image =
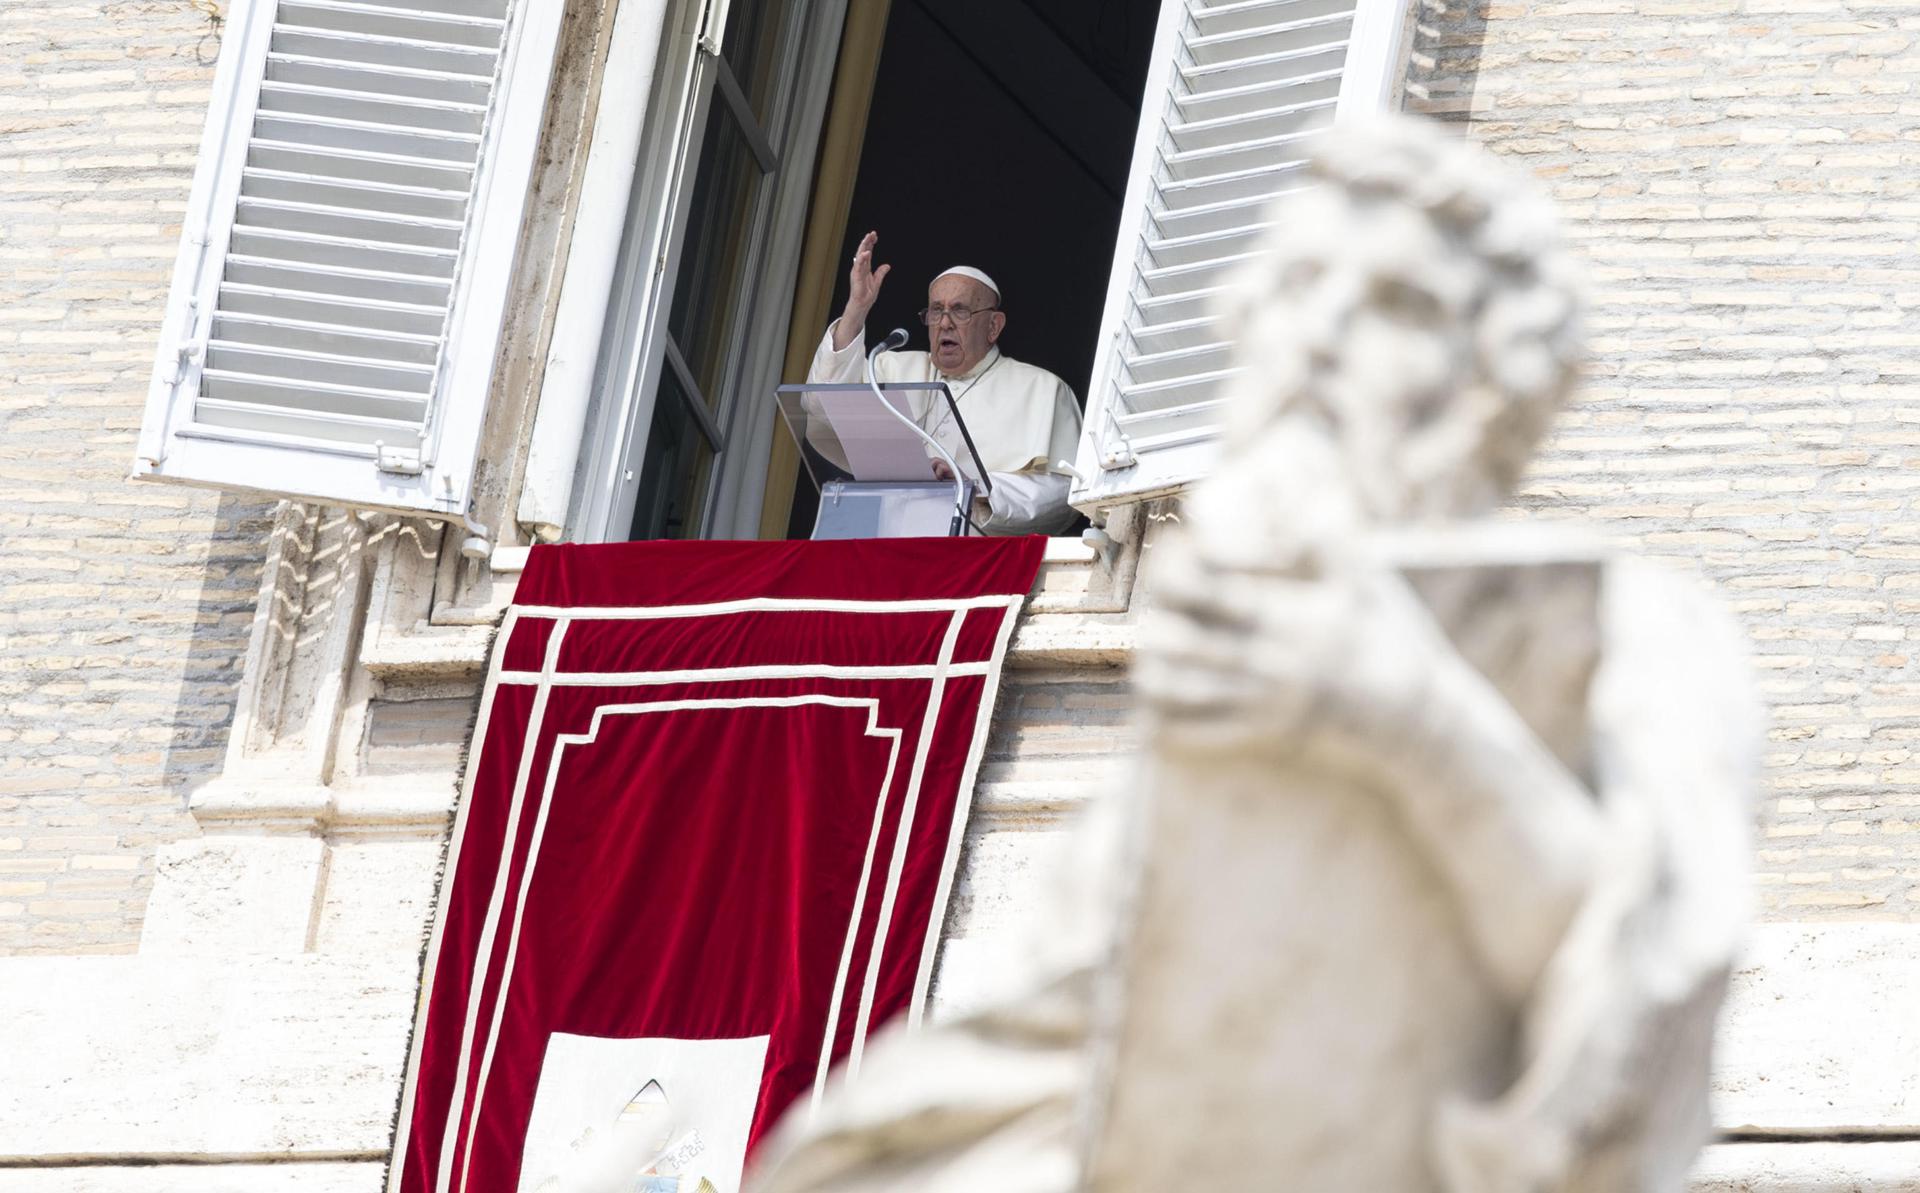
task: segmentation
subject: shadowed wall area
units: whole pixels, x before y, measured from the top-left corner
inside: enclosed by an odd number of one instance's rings
[[[0,82],[10,99],[0,119],[0,242],[9,301],[0,307],[0,667],[0,954],[129,952],[136,946],[158,847],[196,831],[185,810],[188,791],[218,770],[252,614],[271,504],[127,481],[219,40],[206,11],[183,2],[0,7]]]
[[[937,271],[961,262],[983,268],[1003,286],[1010,325],[1003,342],[1009,354],[1057,373],[1085,400],[1158,5],[1147,0],[989,0],[961,5],[895,0],[890,15],[840,267],[841,275],[866,230],[880,231],[876,262],[894,266],[868,324],[876,336],[897,325],[909,328],[919,348],[926,338],[914,315],[925,303],[925,287]],[[842,275],[831,308],[837,314],[848,292]]]

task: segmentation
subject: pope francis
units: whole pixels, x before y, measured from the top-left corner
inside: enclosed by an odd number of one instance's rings
[[[992,481],[988,515],[981,528],[991,534],[1060,533],[1076,514],[1067,504],[1069,478],[1055,467],[1075,454],[1081,425],[1080,411],[1069,385],[1048,371],[1007,358],[995,345],[1007,325],[999,288],[983,271],[960,265],[937,276],[928,287],[928,306],[920,313],[929,335],[929,351],[883,353],[874,363],[877,382],[946,381]],[[849,299],[841,316],[828,328],[811,365],[808,381],[826,384],[864,381],[865,321],[892,266],[871,264],[877,233],[869,232],[862,240],[851,267]],[[914,394],[910,414],[965,467],[969,462],[960,433],[943,401]],[[944,480],[947,466],[936,459],[931,466]]]

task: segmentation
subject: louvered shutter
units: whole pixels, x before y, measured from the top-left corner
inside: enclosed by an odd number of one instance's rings
[[[1404,0],[1165,0],[1143,111],[1080,446],[1072,501],[1083,509],[1173,491],[1205,474],[1218,432],[1218,386],[1230,369],[1229,348],[1209,306],[1227,275],[1253,251],[1271,200],[1302,185],[1302,142],[1349,113],[1381,110],[1398,96],[1409,11]]]
[[[563,0],[232,0],[134,471],[137,476],[314,498],[355,506],[463,515],[547,93]]]

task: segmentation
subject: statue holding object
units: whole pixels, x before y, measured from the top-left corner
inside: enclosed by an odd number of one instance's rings
[[[1710,1126],[1706,1096],[1714,1023],[1748,911],[1747,851],[1760,722],[1738,629],[1696,582],[1600,550],[1550,526],[1493,519],[1575,381],[1579,291],[1547,203],[1524,178],[1431,127],[1397,119],[1326,138],[1311,167],[1319,183],[1282,206],[1227,315],[1240,351],[1222,457],[1157,549],[1135,671],[1146,755],[1137,783],[1099,808],[999,998],[941,1027],[873,1042],[857,1083],[838,1091],[811,1124],[788,1124],[761,1159],[758,1190],[1098,1190],[1227,1187],[1465,1193],[1677,1192]]]

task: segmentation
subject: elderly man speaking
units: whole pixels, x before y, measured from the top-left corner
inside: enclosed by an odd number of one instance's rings
[[[928,287],[928,307],[920,313],[929,335],[929,352],[887,352],[875,362],[877,382],[944,381],[951,391],[992,481],[988,517],[981,528],[991,534],[1059,533],[1073,521],[1074,511],[1067,505],[1068,477],[1054,470],[1054,463],[1074,456],[1081,425],[1080,412],[1070,387],[1051,372],[1007,358],[995,345],[1007,323],[998,286],[983,271],[961,265],[939,274]],[[851,267],[849,300],[841,316],[829,327],[811,365],[808,380],[819,384],[863,381],[864,323],[891,266],[871,264],[877,233],[869,232],[862,240]],[[968,462],[960,432],[943,401],[915,394],[908,413],[959,461]],[[934,461],[936,475],[945,475],[945,463]]]

